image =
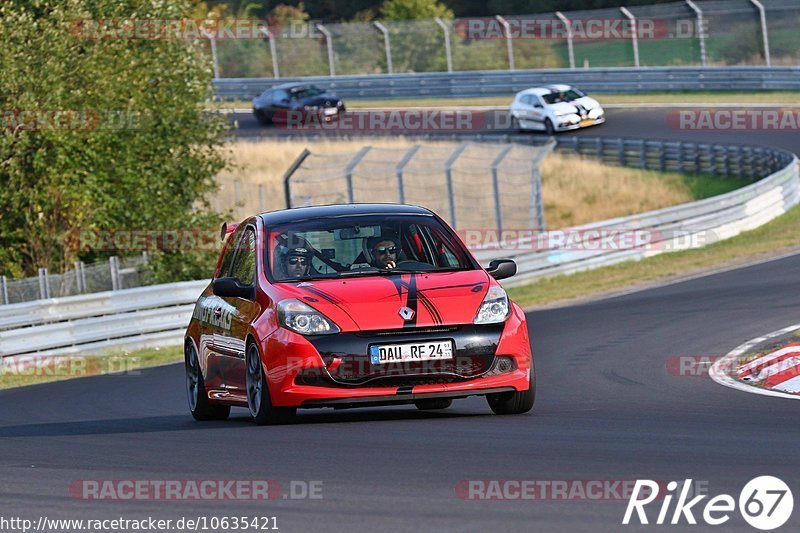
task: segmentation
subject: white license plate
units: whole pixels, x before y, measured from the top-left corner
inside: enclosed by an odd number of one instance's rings
[[[373,346],[370,347],[370,360],[373,365],[402,362],[436,360],[443,359],[453,359],[453,353],[452,341],[433,341],[402,344]]]
[[[336,115],[338,112],[338,108],[325,108],[324,110],[324,114],[327,115]]]

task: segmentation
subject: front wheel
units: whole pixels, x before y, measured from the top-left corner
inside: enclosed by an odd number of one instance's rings
[[[486,396],[489,406],[495,414],[505,415],[508,414],[520,414],[525,413],[531,410],[535,402],[536,382],[534,372],[532,367],[529,388],[523,391],[508,392],[502,393],[490,394]]]
[[[247,350],[246,363],[247,367],[246,376],[246,386],[248,405],[252,417],[257,425],[270,425],[287,423],[292,420],[296,412],[296,408],[276,407],[271,405],[267,383],[259,351],[255,343],[250,343]]]
[[[186,343],[185,350],[186,382],[187,394],[191,413],[194,418],[199,421],[216,420],[224,420],[228,418],[230,413],[230,406],[220,405],[210,403],[207,395],[197,353],[193,343]]]

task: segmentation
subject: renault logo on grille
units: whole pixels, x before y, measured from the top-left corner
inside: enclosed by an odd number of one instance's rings
[[[401,307],[399,311],[399,315],[405,320],[407,321],[412,319],[414,315],[415,314],[413,310],[407,307]]]

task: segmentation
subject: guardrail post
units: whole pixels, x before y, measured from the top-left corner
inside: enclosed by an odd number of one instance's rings
[[[39,286],[40,298],[45,299],[50,297],[50,289],[48,275],[48,268],[39,268],[38,270]]]
[[[620,139],[620,143],[618,151],[618,162],[620,166],[626,166],[625,141],[624,139]]]
[[[352,180],[353,176],[353,171],[370,150],[372,146],[366,146],[359,150],[345,168],[345,174],[347,190],[348,203],[355,203],[353,184]]]
[[[707,63],[705,39],[704,21],[702,11],[692,0],[685,0],[688,6],[696,13],[699,43],[700,47],[701,63],[704,68]]]
[[[258,184],[259,209],[261,212],[265,212],[266,210],[265,192],[263,184]]]
[[[762,3],[758,0],[749,0],[759,11],[762,36],[764,51],[765,63],[767,67],[771,67],[771,60],[767,26],[765,9]]]
[[[9,304],[8,290],[7,283],[7,277],[3,274],[0,278],[0,292],[2,296],[3,304]]]
[[[112,286],[112,290],[115,291],[120,289],[119,269],[118,258],[117,256],[111,256],[109,259],[109,265],[111,277]]]
[[[279,67],[277,56],[276,43],[275,45],[274,35],[270,29],[266,28],[260,28],[267,38],[269,44],[273,70],[273,78],[280,78]]]
[[[513,148],[513,144],[509,144],[508,146],[504,147],[493,161],[491,167],[493,189],[496,221],[498,232],[501,233],[503,228],[502,217],[502,211],[500,197],[500,192],[498,174],[498,168],[502,161]]]
[[[335,76],[334,54],[333,50],[332,39],[332,35],[328,29],[321,24],[316,24],[316,28],[325,36],[326,41],[328,58],[329,66],[329,72],[331,77]]]
[[[404,169],[419,149],[422,146],[418,144],[412,146],[406,153],[396,167],[396,173],[398,186],[399,202],[401,204],[405,203],[404,178],[403,175]]]
[[[391,49],[389,32],[385,25],[378,21],[373,21],[373,25],[383,34],[384,42],[385,53],[387,62],[387,69],[389,74],[393,74],[392,56]]]
[[[575,69],[575,61],[573,41],[573,33],[570,21],[559,10],[554,14],[565,24],[567,32],[567,39],[569,60],[571,69]]]
[[[632,44],[634,56],[634,66],[638,68],[640,65],[639,53],[638,40],[638,31],[636,19],[634,16],[626,7],[623,6],[619,8],[623,14],[630,20],[631,24],[631,34]]]
[[[302,152],[287,170],[283,177],[284,188],[286,208],[288,209],[292,207],[290,184],[290,180],[292,176],[299,168],[311,152],[306,147]]]
[[[447,72],[450,73],[453,71],[452,58],[449,29],[444,21],[440,18],[436,16],[435,20],[438,25],[442,28],[444,35],[445,52],[446,56],[447,68]]]
[[[680,173],[685,173],[684,160],[684,143],[679,141],[678,144],[678,168]]]
[[[76,281],[76,286],[78,294],[83,294],[86,290],[86,284],[84,268],[83,269],[84,263],[81,261],[75,261],[74,264],[74,269]]]
[[[511,71],[515,70],[515,66],[513,46],[513,42],[511,32],[510,24],[500,15],[496,15],[495,17],[502,26],[503,24],[506,39],[508,60],[509,64],[509,70]]]
[[[452,178],[452,167],[460,156],[468,146],[466,143],[462,143],[452,153],[445,163],[445,173],[447,188],[449,205],[450,221],[450,225],[455,229],[457,229],[456,220],[456,214],[454,192]]]
[[[604,149],[605,139],[599,136],[596,140],[596,157],[597,161],[602,163],[604,160]]]

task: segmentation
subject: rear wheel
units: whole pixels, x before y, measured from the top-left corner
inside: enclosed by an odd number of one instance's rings
[[[552,122],[549,118],[545,120],[545,131],[547,135],[551,135],[552,136],[555,132],[555,130]]]
[[[495,414],[505,415],[508,414],[521,414],[531,410],[535,402],[536,382],[534,372],[532,367],[529,388],[523,391],[508,392],[504,393],[490,394],[486,396],[489,406]]]
[[[193,343],[189,342],[185,348],[186,384],[190,410],[194,418],[199,421],[216,420],[222,420],[227,419],[230,413],[230,406],[211,404],[208,399],[201,370],[197,353]]]
[[[255,343],[250,343],[247,348],[246,363],[247,367],[246,376],[246,386],[248,405],[251,414],[257,425],[264,425],[283,424],[291,421],[296,413],[296,408],[276,407],[271,405],[267,383],[259,351]]]
[[[523,130],[520,123],[519,119],[516,116],[512,115],[511,118],[511,129],[516,132],[522,132]]]
[[[432,399],[427,399],[419,400],[414,402],[416,407],[421,410],[439,410],[449,408],[452,404],[452,400],[447,398],[434,398]]]

